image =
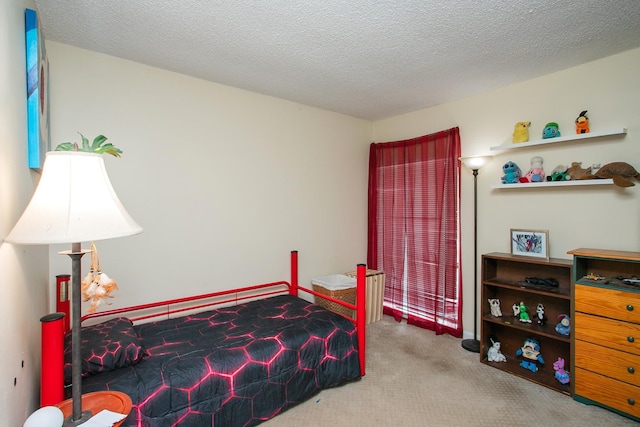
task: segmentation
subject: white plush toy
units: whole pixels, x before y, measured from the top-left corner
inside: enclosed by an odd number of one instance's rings
[[[501,344],[497,339],[490,338],[492,345],[489,349],[487,356],[487,360],[491,362],[506,362],[506,357],[500,352]]]
[[[490,305],[490,309],[491,313],[494,317],[501,317],[502,315],[501,309],[500,307],[500,303],[499,299],[495,298],[489,298],[488,301]]]
[[[514,303],[512,307],[514,317],[519,317],[520,313],[520,307],[518,303]]]
[[[543,169],[543,158],[539,156],[534,156],[531,160],[531,167],[527,173],[522,177],[520,177],[519,182],[523,183],[530,182],[541,182],[545,181],[545,173]]]

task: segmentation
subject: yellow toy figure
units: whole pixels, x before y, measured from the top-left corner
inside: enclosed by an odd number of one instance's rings
[[[91,246],[91,266],[90,271],[83,280],[81,288],[84,302],[91,301],[91,305],[87,310],[88,313],[94,313],[104,298],[114,298],[109,294],[118,289],[117,283],[101,271],[98,253],[94,243],[92,241]]]
[[[517,122],[514,127],[513,138],[513,143],[527,142],[529,139],[529,129],[531,122],[527,122],[523,121],[524,122]]]
[[[589,121],[588,117],[586,117],[587,110],[583,110],[576,119],[575,121],[576,127],[576,133],[579,134],[583,134],[588,133],[590,132],[589,125]]]

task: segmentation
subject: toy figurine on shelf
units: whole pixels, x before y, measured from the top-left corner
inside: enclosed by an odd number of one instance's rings
[[[603,277],[596,273],[593,273],[591,272],[586,275],[582,278],[584,279],[593,281],[606,280],[606,277]]]
[[[509,161],[503,165],[502,169],[504,174],[501,179],[501,184],[507,184],[518,183],[519,179],[522,175],[522,172],[520,168],[514,161]]]
[[[532,122],[528,121],[521,122],[517,122],[514,127],[513,138],[513,143],[525,142],[529,141],[529,128]]]
[[[582,134],[589,133],[590,129],[589,128],[589,120],[587,116],[586,117],[587,110],[583,110],[576,119],[575,121],[576,129],[576,133],[578,134]]]
[[[495,317],[501,317],[502,315],[501,309],[500,307],[500,303],[499,299],[495,298],[489,298],[488,301],[490,305],[490,307],[491,315]]]
[[[520,311],[520,307],[518,303],[514,303],[512,306],[513,314],[514,317],[519,317]]]
[[[537,363],[544,364],[544,359],[540,353],[540,349],[539,342],[532,338],[527,338],[524,342],[523,346],[516,351],[516,356],[521,356],[525,359],[521,361],[520,366],[529,370],[535,373],[538,371],[538,367]]]
[[[570,335],[570,319],[569,315],[565,314],[562,314],[557,317],[560,321],[556,326],[555,328],[556,332],[557,332],[563,335]]]
[[[565,364],[565,360],[559,356],[557,362],[554,362],[553,366],[555,373],[555,378],[562,384],[568,384],[570,381],[570,376],[568,372],[564,368]]]
[[[546,324],[547,318],[544,311],[545,311],[544,307],[542,303],[537,304],[536,313],[537,324],[541,326],[543,326]]]
[[[519,309],[519,321],[525,323],[531,323],[531,320],[527,311],[527,306],[523,303],[525,302],[520,302]]]
[[[487,360],[491,362],[506,362],[506,356],[500,351],[501,345],[500,341],[494,335],[489,338],[491,345],[488,351],[487,356]]]
[[[544,139],[559,137],[561,136],[561,133],[560,133],[558,124],[555,122],[550,122],[545,125],[545,126],[543,130],[542,137]]]
[[[543,158],[539,156],[535,156],[531,158],[531,167],[525,175],[519,178],[519,183],[539,182],[543,182],[545,179],[545,173],[543,167]]]

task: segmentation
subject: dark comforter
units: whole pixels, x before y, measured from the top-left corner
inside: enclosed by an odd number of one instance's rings
[[[133,401],[132,411],[123,426],[248,426],[257,424],[309,398],[322,389],[335,386],[360,377],[356,331],[352,323],[343,317],[299,298],[286,295],[270,298],[174,319],[135,326],[149,356],[135,365],[88,377],[83,380],[83,392],[111,389],[127,393]]]

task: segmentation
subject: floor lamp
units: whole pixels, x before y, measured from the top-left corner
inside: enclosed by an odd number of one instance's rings
[[[71,244],[71,250],[59,253],[68,255],[72,261],[72,400],[73,414],[65,420],[64,426],[76,426],[86,421],[93,415],[88,411],[82,411],[81,390],[81,355],[80,351],[81,331],[81,257],[91,251],[81,249],[81,242],[107,239],[127,236],[141,233],[142,229],[125,210],[114,191],[106,172],[102,155],[86,152],[64,151],[47,152],[40,180],[32,198],[20,219],[6,238],[5,242],[28,245],[49,244]]]
[[[477,178],[479,170],[489,161],[490,157],[486,156],[478,156],[474,157],[462,157],[459,159],[467,168],[472,170],[474,178],[474,295],[473,299],[474,303],[474,335],[473,339],[464,339],[461,344],[463,348],[471,352],[478,353],[480,352],[480,343],[477,338],[477,310],[478,306],[477,291],[477,261],[478,257],[477,250]]]

